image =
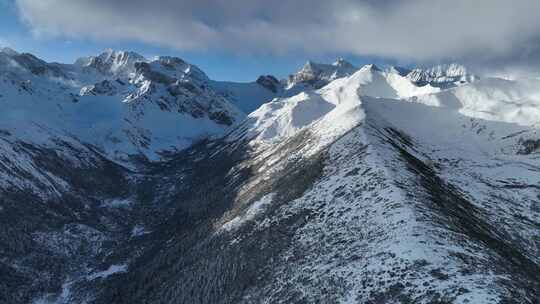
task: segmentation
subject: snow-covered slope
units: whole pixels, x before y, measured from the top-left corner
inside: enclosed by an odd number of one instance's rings
[[[272,76],[260,76],[256,82],[243,83],[220,81],[212,81],[211,84],[212,88],[233,103],[245,113],[251,113],[263,104],[283,95],[284,89],[281,83],[277,79]]]
[[[339,78],[317,91],[309,90],[288,98],[278,99],[264,104],[258,109],[249,115],[242,127],[249,126],[249,133],[255,135],[257,140],[268,141],[280,141],[284,137],[295,133],[328,115],[331,117],[339,115],[330,113],[341,113],[348,110],[345,105],[354,108],[359,104],[358,96],[366,96],[386,98],[405,98],[413,96],[422,96],[426,94],[433,94],[441,90],[428,85],[421,87],[417,86],[407,78],[395,73],[383,71],[372,65],[366,65],[350,76]],[[340,124],[342,117],[333,121],[328,121],[326,126],[319,126],[320,130],[329,130]]]
[[[251,113],[265,103],[271,101],[276,98],[290,97],[305,91],[312,91],[320,88],[332,81],[336,79],[351,75],[359,69],[341,58],[331,64],[316,63],[309,61],[298,71],[285,80],[279,80],[271,75],[264,75],[259,77],[255,82],[247,83],[243,83],[220,81],[212,81],[211,86],[218,92],[231,101],[247,114]]]
[[[212,81],[211,86],[222,95],[231,101],[247,114],[251,113],[263,104],[277,98],[291,97],[299,93],[313,91],[321,88],[335,80],[353,75],[360,69],[340,57],[333,64],[316,63],[309,60],[299,71],[280,81],[270,75],[265,75],[258,78],[256,82],[248,83],[241,83],[221,81]],[[425,69],[417,69],[411,70],[399,67],[388,67],[383,70],[374,65],[366,65],[363,69],[369,68],[378,72],[386,79],[382,82],[391,86],[395,93],[386,97],[395,98],[402,98],[430,93],[476,81],[478,77],[467,72],[465,67],[455,64],[440,65]],[[383,92],[387,92],[388,88],[378,88],[382,92],[376,93],[377,97]],[[374,87],[381,82],[374,81]]]
[[[420,96],[409,99],[411,101],[433,106],[445,107],[457,110],[464,115],[476,118],[513,123],[525,126],[539,126],[540,120],[540,80],[536,79],[507,80],[495,78],[486,78],[465,86],[456,87],[439,93]]]
[[[0,59],[3,67],[0,102],[6,105],[0,124],[0,303],[120,303],[537,303],[540,298],[540,216],[538,191],[540,179],[540,135],[537,118],[538,80],[511,81],[486,78],[456,85],[420,84],[401,69],[383,70],[371,65],[340,74],[327,65],[321,74],[310,71],[317,76],[293,86],[299,93],[286,89],[241,120],[241,113],[223,95],[228,90],[245,100],[272,88],[273,78],[250,84],[212,83],[200,70],[177,58],[138,59],[133,54],[111,52],[70,65],[49,64],[29,56],[7,53]],[[112,161],[122,152],[156,153],[172,142],[177,151],[168,157],[128,169]],[[225,137],[209,137],[183,146],[179,136],[202,134],[210,130]]]
[[[0,52],[0,101],[3,105],[0,122],[1,127],[28,140],[39,129],[45,129],[63,136],[72,136],[84,142],[95,146],[114,159],[126,161],[130,156],[143,156],[157,160],[161,152],[186,148],[195,141],[207,136],[222,134],[241,120],[244,114],[226,99],[216,92],[207,84],[209,80],[202,71],[178,58],[162,57],[149,61],[134,53],[109,50],[99,56],[80,59],[73,65],[49,64],[31,55],[6,52]]]
[[[411,101],[410,95],[419,90],[418,98],[446,93],[437,88],[428,96],[403,76],[398,77],[368,66],[346,78],[339,79],[322,88],[265,104],[223,140],[204,143],[187,151],[174,161],[155,168],[155,183],[159,183],[167,197],[181,198],[172,215],[145,238],[151,245],[122,273],[98,286],[98,304],[118,300],[125,304],[144,298],[146,302],[256,303],[536,303],[539,298],[539,247],[538,194],[539,170],[538,155],[527,142],[539,138],[538,130],[533,126],[479,119],[464,115],[457,107],[434,106]],[[162,195],[155,200],[167,200]]]

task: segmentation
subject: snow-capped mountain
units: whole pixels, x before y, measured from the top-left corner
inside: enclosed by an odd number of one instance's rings
[[[414,69],[405,75],[411,80],[420,85],[430,84],[434,86],[446,88],[448,87],[460,85],[475,81],[478,77],[473,74],[468,72],[467,68],[461,65],[453,63],[454,64],[444,64],[425,69]]]
[[[338,58],[334,63],[328,64],[309,61],[301,68],[286,79],[279,80],[271,75],[260,76],[255,82],[247,83],[240,83],[221,81],[211,81],[211,87],[222,95],[231,101],[246,113],[251,113],[263,104],[277,98],[291,97],[301,92],[317,90],[337,79],[350,76],[360,69],[342,58]],[[469,83],[479,79],[476,75],[469,73],[465,67],[457,64],[448,64],[435,66],[424,69],[417,68],[412,70],[402,67],[392,66],[383,70],[375,65],[367,65],[373,69],[383,72],[393,78],[400,77],[395,81],[409,83],[409,81],[404,81],[402,77],[409,79],[415,87],[425,87],[419,91],[430,91],[433,87],[445,89]]]
[[[459,77],[447,70],[423,83],[400,68],[382,69],[372,65],[337,73],[337,65],[326,65],[324,72],[305,72],[291,88],[269,75],[247,85],[210,81],[201,70],[177,58],[163,57],[132,61],[133,55],[104,53],[99,69],[80,59],[76,65],[51,64],[4,52],[0,102],[6,112],[0,124],[0,303],[347,303],[538,303],[540,286],[539,126],[540,80],[526,79],[511,81],[487,77],[445,82],[436,77]],[[99,131],[89,136],[71,120],[85,126],[104,125],[119,118],[118,130],[134,127],[150,131],[148,146],[126,141],[143,155],[160,147],[155,141],[177,144],[167,157],[131,166],[113,156],[127,142],[98,146]],[[213,135],[182,146],[171,139],[206,123],[218,126]],[[273,97],[244,118],[234,103],[249,107],[249,95],[258,102]],[[36,73],[20,62],[33,62],[42,68]],[[166,129],[173,123],[187,122],[186,129]],[[116,61],[133,67],[120,69]],[[142,132],[127,138],[140,140]]]
[[[337,61],[331,64],[327,64],[315,63],[309,60],[297,73],[290,75],[287,81],[286,88],[290,90],[299,86],[306,86],[319,89],[333,80],[352,75],[358,68],[340,57]],[[300,90],[297,87],[296,90]]]
[[[237,105],[246,113],[251,113],[264,103],[271,101],[275,98],[279,98],[290,97],[304,91],[310,91],[318,89],[336,79],[352,75],[352,74],[359,69],[340,57],[336,62],[329,64],[317,63],[309,61],[298,71],[288,77],[288,79],[279,80],[275,77],[271,75],[261,75],[255,82],[247,83],[239,83],[220,81],[213,81],[211,84],[214,89]]]
[[[161,151],[172,151],[188,147],[191,143],[206,136],[222,134],[244,118],[244,113],[208,85],[209,79],[202,71],[178,58],[164,57],[147,60],[135,53],[109,50],[99,56],[80,59],[73,65],[49,64],[29,54],[20,54],[13,52],[0,52],[0,83],[1,101],[5,104],[1,122],[2,128],[11,132],[31,136],[32,129],[46,128],[49,133],[56,133],[60,136],[72,136],[102,150],[111,158],[121,160],[134,156],[142,156],[157,160]]]
[[[538,223],[538,155],[530,143],[539,137],[538,131],[531,122],[517,124],[501,115],[499,119],[483,119],[483,109],[468,110],[472,101],[484,97],[479,92],[460,99],[464,86],[445,91],[433,87],[427,92],[406,77],[366,66],[349,77],[339,79],[318,90],[267,103],[251,114],[237,129],[222,140],[201,144],[155,172],[160,172],[158,179],[168,196],[179,197],[176,213],[144,239],[150,243],[160,235],[162,245],[152,244],[128,269],[101,283],[97,303],[117,302],[128,303],[142,298],[151,303],[167,302],[174,303],[314,303],[535,303],[539,297]],[[514,96],[506,105],[520,108],[522,104],[537,104],[534,91],[524,91],[518,96],[512,86],[501,86],[498,95]],[[478,82],[471,86],[478,92],[492,91],[487,83]],[[200,199],[208,187],[216,191]],[[442,100],[439,104],[425,102],[432,99]],[[220,163],[220,170],[207,171]],[[194,182],[186,185],[177,180]]]
[[[82,68],[86,73],[96,72],[113,77],[126,77],[133,72],[136,63],[141,62],[146,62],[147,60],[142,56],[134,52],[122,51],[117,51],[110,49],[108,49],[100,55],[81,58],[75,61],[75,66]]]

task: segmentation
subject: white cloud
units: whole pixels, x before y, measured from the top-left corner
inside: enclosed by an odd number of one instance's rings
[[[61,0],[16,0],[21,15],[37,35],[65,36],[70,38],[117,39],[134,40],[186,50],[211,49],[226,49],[231,51],[276,53],[295,51],[318,53],[339,52],[361,55],[371,55],[411,60],[435,60],[446,58],[482,60],[488,62],[537,60],[539,51],[540,23],[537,13],[540,9],[540,0],[455,0],[450,2],[441,0],[367,0],[363,1],[345,0],[299,0],[283,1],[249,0],[179,0],[146,1],[142,0],[93,0],[83,1]]]

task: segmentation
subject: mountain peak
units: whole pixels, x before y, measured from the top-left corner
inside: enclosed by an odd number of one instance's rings
[[[341,57],[340,57],[331,65],[341,68],[355,68],[355,66],[354,65],[343,58]]]
[[[435,76],[450,76],[448,77],[462,76],[466,75],[468,72],[466,67],[460,64],[456,63],[448,63],[446,64],[442,64],[434,66],[425,70],[426,72],[431,74]]]
[[[410,69],[399,66],[392,66],[390,67],[389,67],[387,71],[388,71],[391,73],[397,74],[404,77],[408,75],[411,71]]]
[[[368,64],[364,66],[361,68],[364,70],[378,71],[382,71],[377,65],[373,64]]]
[[[196,66],[187,62],[182,59],[178,57],[170,56],[160,56],[153,58],[153,60],[148,62],[149,66],[153,71],[173,78],[182,80],[185,79],[189,79],[198,83],[203,83],[209,81],[208,76],[200,69]]]
[[[113,74],[111,75],[125,74],[133,71],[136,62],[147,62],[147,59],[143,56],[135,52],[114,50],[109,48],[105,50],[100,54],[96,56],[91,56],[78,59],[74,64],[86,68],[93,68],[103,74]]]
[[[115,50],[111,48],[106,48],[101,54],[97,56],[104,59],[121,59],[127,57],[131,57],[142,61],[146,61],[145,57],[135,52],[131,51],[119,50]]]
[[[298,72],[289,76],[288,83],[288,87],[291,87],[297,84],[301,83],[309,85],[317,89],[327,84],[334,79],[340,78],[351,75],[359,69],[342,58],[338,58],[338,60],[331,64],[316,63],[310,60],[308,60]]]
[[[320,64],[315,62],[311,60],[308,60],[302,67],[299,72],[304,71],[312,71],[317,70],[317,67],[322,64]]]
[[[411,80],[416,83],[421,84],[431,83],[437,86],[447,87],[470,82],[477,80],[477,76],[469,72],[465,66],[457,63],[446,63],[433,66],[425,69],[417,68],[411,71],[407,76]]]
[[[19,55],[19,53],[11,48],[7,47],[1,47],[0,49],[0,53],[2,53],[6,54],[10,56],[14,56]]]
[[[269,90],[274,93],[278,93],[281,84],[280,84],[279,80],[272,75],[261,75],[256,81],[256,83]]]
[[[20,53],[10,48],[2,48],[0,51],[0,64],[3,68],[17,73],[22,72],[27,72],[37,76],[43,76],[45,75],[56,78],[69,78],[56,64],[47,62],[29,53]]]

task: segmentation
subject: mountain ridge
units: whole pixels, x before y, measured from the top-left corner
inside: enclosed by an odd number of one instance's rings
[[[366,65],[338,78],[334,70],[308,82],[329,81],[319,89],[305,82],[288,91],[279,87],[275,77],[266,76],[258,83],[236,84],[209,80],[202,71],[178,58],[164,57],[133,63],[131,56],[110,51],[98,66],[82,72],[77,67],[44,63],[26,55],[21,59],[45,70],[25,64],[0,71],[0,102],[4,107],[0,135],[0,303],[20,304],[117,303],[405,303],[536,303],[540,296],[539,205],[539,138],[540,80],[462,79],[464,71],[458,68],[428,70],[435,82],[421,85],[401,69]],[[94,138],[107,138],[117,146],[126,143],[144,151],[129,158],[116,158],[114,151],[103,149]],[[129,141],[113,133],[86,133],[75,127],[118,121],[127,123],[117,128]],[[167,137],[160,149],[193,131],[201,137],[161,150],[156,150],[155,141]],[[254,97],[262,104],[250,113],[241,113],[234,104]],[[193,129],[207,123],[218,127],[210,137]],[[188,120],[182,128],[165,128]],[[56,67],[67,77],[53,76]],[[117,115],[128,106],[130,116]],[[147,151],[161,151],[154,159]],[[349,65],[340,60],[332,67]]]

